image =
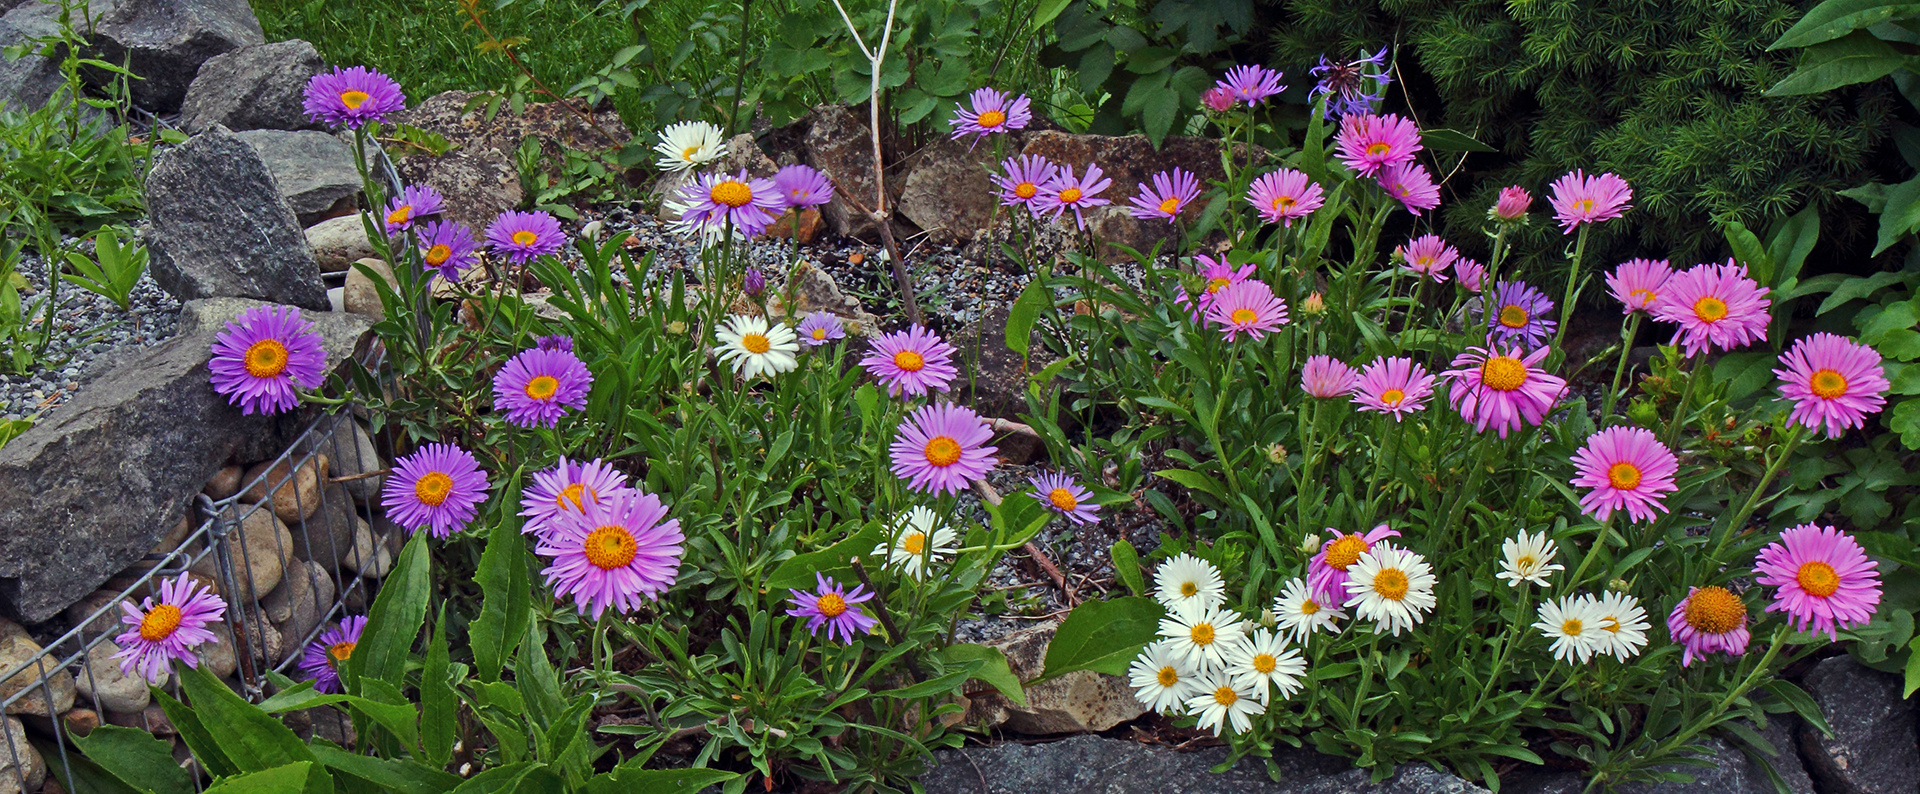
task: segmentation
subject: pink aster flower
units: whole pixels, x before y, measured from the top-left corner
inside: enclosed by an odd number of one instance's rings
[[[562,456],[554,467],[534,474],[530,485],[523,489],[519,514],[527,519],[522,528],[523,533],[544,534],[553,520],[563,511],[580,512],[600,500],[631,489],[625,475],[602,460],[596,459],[583,464]]]
[[[1402,262],[1404,268],[1417,275],[1430,278],[1437,283],[1444,283],[1447,279],[1446,271],[1459,257],[1458,251],[1437,235],[1427,234],[1396,248],[1394,253]]]
[[[1677,457],[1650,431],[1640,427],[1615,426],[1594,433],[1573,457],[1577,475],[1571,482],[1572,486],[1591,489],[1580,499],[1581,511],[1605,523],[1616,510],[1625,510],[1634,521],[1652,521],[1658,512],[1667,512],[1664,497],[1677,489],[1674,479],[1678,468]]]
[[[1474,259],[1462,257],[1455,263],[1453,268],[1459,279],[1459,284],[1470,292],[1478,294],[1482,292],[1485,273],[1485,266]]]
[[[1213,112],[1223,113],[1233,108],[1238,102],[1231,90],[1223,86],[1217,85],[1203,92],[1201,97],[1202,105]]]
[[[1890,384],[1884,373],[1882,358],[1873,348],[1850,339],[1827,333],[1817,333],[1798,340],[1780,359],[1783,369],[1772,370],[1781,382],[1779,388],[1784,398],[1794,401],[1791,420],[1816,432],[1824,430],[1829,437],[1837,437],[1847,429],[1862,427],[1865,416],[1882,411]]]
[[[390,235],[412,227],[417,220],[426,216],[435,215],[444,211],[444,200],[440,193],[431,187],[422,185],[405,185],[399,195],[391,198],[388,203],[384,220],[386,233]]]
[[[1764,547],[1756,558],[1757,583],[1777,588],[1775,600],[1765,610],[1785,612],[1796,631],[1828,633],[1830,640],[1837,641],[1837,630],[1868,624],[1882,596],[1877,566],[1853,537],[1833,527],[1804,524],[1783,531],[1779,540]]]
[[[967,487],[970,480],[983,478],[995,465],[993,455],[998,448],[985,445],[992,437],[992,431],[981,417],[969,408],[949,404],[926,405],[912,412],[900,425],[890,448],[893,474],[908,481],[908,489],[919,492],[955,494]]]
[[[510,210],[501,213],[489,226],[486,233],[488,243],[494,253],[505,257],[514,263],[523,265],[539,256],[555,254],[560,251],[566,239],[557,220],[545,211],[523,212]]]
[[[1249,280],[1255,272],[1255,264],[1249,263],[1236,269],[1225,257],[1217,259],[1205,254],[1195,255],[1196,264],[1201,266],[1198,274],[1204,281],[1204,287],[1190,299],[1183,290],[1175,295],[1176,304],[1187,309],[1191,303],[1190,312],[1194,322],[1200,322],[1211,307],[1219,293],[1236,284]]]
[[[1689,596],[1678,603],[1668,617],[1668,626],[1674,642],[1684,645],[1683,667],[1688,667],[1696,658],[1704,658],[1708,653],[1721,652],[1730,657],[1744,655],[1750,640],[1747,607],[1740,597],[1721,586],[1690,588]]]
[[[832,641],[837,635],[842,643],[853,643],[856,634],[870,633],[878,621],[856,605],[874,598],[874,593],[865,591],[865,585],[856,585],[852,591],[847,591],[835,581],[816,571],[817,585],[813,592],[790,588],[788,614],[807,618],[809,632],[817,632],[825,625],[827,638]]]
[[[1717,347],[1725,351],[1767,339],[1770,303],[1766,289],[1747,277],[1746,269],[1730,259],[1725,265],[1702,264],[1675,274],[1667,280],[1653,305],[1654,319],[1680,324],[1672,343],[1682,345],[1689,356]]]
[[[1330,356],[1316,355],[1308,358],[1302,369],[1301,384],[1303,391],[1316,398],[1327,399],[1342,396],[1350,392],[1358,381],[1359,375],[1354,368]]]
[[[472,454],[454,444],[430,443],[396,462],[383,490],[382,502],[391,520],[413,533],[427,527],[435,538],[444,538],[462,529],[476,517],[478,506],[485,501],[490,484]]]
[[[970,109],[961,106],[948,124],[954,129],[950,139],[957,140],[968,135],[975,136],[974,144],[991,134],[1003,134],[1026,127],[1031,121],[1030,100],[1025,94],[1015,97],[988,87],[982,87],[972,92],[969,97]]]
[[[405,97],[398,83],[382,73],[360,66],[342,69],[337,66],[330,72],[315,75],[309,80],[305,90],[303,109],[310,120],[330,125],[357,129],[369,121],[385,122],[389,115],[404,108]]]
[[[1235,341],[1241,333],[1256,341],[1289,321],[1285,301],[1274,295],[1270,287],[1261,281],[1249,279],[1224,289],[1214,296],[1207,315],[1208,320],[1221,327],[1227,341]]]
[[[243,311],[216,335],[208,365],[214,390],[242,409],[242,414],[273,414],[291,410],[300,403],[296,388],[317,389],[324,379],[325,355],[322,338],[311,323],[303,320],[298,308],[287,306],[259,306]]]
[[[1490,216],[1498,221],[1513,222],[1524,220],[1530,208],[1532,197],[1525,189],[1518,186],[1509,186],[1500,190],[1496,203],[1489,211]]]
[[[1411,161],[1388,165],[1380,170],[1379,183],[1389,195],[1402,203],[1405,209],[1415,215],[1438,206],[1440,202],[1438,186],[1434,183],[1430,174],[1423,165]]]
[[[889,394],[896,397],[905,394],[916,397],[925,396],[935,391],[947,391],[958,374],[957,368],[951,363],[956,348],[942,340],[936,333],[916,324],[907,330],[884,335],[872,341],[870,351],[861,361],[861,366],[888,388]]]
[[[1253,106],[1265,99],[1286,90],[1280,82],[1283,73],[1258,65],[1240,65],[1228,70],[1224,78],[1216,83],[1216,88],[1226,90],[1235,99]]]
[[[1045,185],[1055,177],[1060,169],[1045,157],[1038,155],[1021,155],[1007,158],[1002,164],[1002,174],[993,175],[993,182],[998,188],[1002,206],[1024,206],[1032,210],[1035,202]]]
[[[1075,177],[1069,167],[1062,166],[1029,205],[1033,212],[1038,215],[1051,211],[1055,220],[1067,209],[1071,208],[1075,214],[1078,227],[1082,229],[1087,228],[1083,210],[1092,207],[1110,204],[1110,200],[1096,197],[1112,185],[1112,180],[1104,177],[1099,165],[1090,163],[1083,177]]]
[[[1667,260],[1632,259],[1623,263],[1606,276],[1606,282],[1613,297],[1623,303],[1623,312],[1629,314],[1638,311],[1649,311],[1673,272]]]
[[[738,236],[751,238],[763,233],[786,207],[786,197],[772,179],[750,178],[744,168],[735,174],[699,174],[691,184],[682,188],[680,195],[681,224],[710,236],[725,235],[729,228]]]
[[[1359,410],[1392,414],[1396,422],[1401,421],[1406,414],[1424,409],[1427,401],[1433,394],[1434,376],[1407,357],[1382,357],[1374,360],[1363,369],[1354,387],[1352,401],[1359,406]]]
[[[1529,354],[1517,346],[1503,352],[1473,346],[1452,361],[1456,369],[1442,373],[1452,381],[1449,400],[1466,421],[1482,433],[1492,426],[1501,438],[1524,424],[1538,426],[1567,391],[1567,382],[1538,368],[1550,352],[1550,347],[1542,347]]]
[[[576,410],[584,409],[594,378],[583,362],[570,352],[533,348],[521,352],[508,361],[493,378],[494,410],[504,413],[507,422],[522,427],[554,427],[569,408]]]
[[[831,182],[824,174],[813,168],[800,163],[779,168],[772,179],[773,184],[787,208],[802,208],[827,204],[834,198],[834,190]]]
[[[1043,473],[1029,479],[1035,489],[1028,493],[1043,505],[1066,518],[1073,524],[1090,525],[1098,521],[1098,506],[1090,501],[1091,493],[1069,476],[1061,473]]]
[[[1579,224],[1600,222],[1620,217],[1623,211],[1631,208],[1632,190],[1626,181],[1610,172],[1590,177],[1578,170],[1563,176],[1552,184],[1549,202],[1565,233],[1571,233]]]
[[[363,632],[367,619],[363,616],[346,616],[339,624],[324,631],[304,648],[299,668],[306,680],[312,680],[316,691],[330,694],[343,692],[339,675],[339,666],[350,659]]]
[[[832,341],[841,339],[846,336],[844,325],[837,316],[825,311],[816,311],[808,314],[796,328],[798,340],[803,347],[810,347],[824,345]]]
[[[676,580],[685,540],[677,519],[667,518],[667,511],[657,496],[637,490],[625,490],[588,504],[584,511],[562,510],[536,545],[536,553],[554,561],[541,572],[557,597],[572,596],[579,613],[597,621],[610,606],[622,614],[639,608],[644,600],[657,600]]]
[[[1418,128],[1415,123],[1396,114],[1377,115],[1368,113],[1343,116],[1335,141],[1339,159],[1361,176],[1376,176],[1389,166],[1412,163],[1416,153],[1423,149]]]
[[[167,676],[171,661],[179,660],[191,668],[198,666],[194,648],[217,638],[206,626],[222,619],[227,607],[224,601],[183,571],[177,578],[160,581],[158,601],[151,595],[145,598],[139,608],[124,600],[119,604],[123,612],[122,622],[130,628],[115,638],[115,642],[122,650],[116,654],[123,675],[132,675],[136,670],[149,684],[158,684]]]
[[[1348,569],[1376,543],[1402,534],[1383,523],[1363,535],[1357,532],[1348,534],[1329,527],[1332,537],[1323,543],[1321,549],[1309,562],[1308,582],[1316,600],[1322,603],[1342,603],[1347,597]]]
[[[434,221],[424,225],[417,235],[423,265],[448,282],[459,283],[464,271],[478,263],[477,246],[472,230],[456,221]]]
[[[1293,220],[1305,218],[1324,204],[1323,189],[1300,171],[1292,169],[1282,169],[1259,176],[1251,183],[1246,198],[1265,222],[1289,226]]]
[[[1160,172],[1153,175],[1151,189],[1143,186],[1140,193],[1131,199],[1133,206],[1128,211],[1133,217],[1141,219],[1165,219],[1170,223],[1199,196],[1200,190],[1197,178],[1192,174],[1177,167],[1170,172]]]

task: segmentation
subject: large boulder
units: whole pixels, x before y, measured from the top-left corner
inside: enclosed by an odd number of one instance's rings
[[[198,133],[219,125],[237,131],[261,129],[276,130],[297,130],[317,127],[305,116],[303,100],[307,82],[324,69],[324,62],[312,44],[298,39],[242,48],[209,58],[199,69],[186,92],[182,106],[182,125],[189,133]]]
[[[969,144],[962,141],[947,139],[929,145],[909,159],[897,206],[898,212],[935,239],[950,242],[969,241],[997,215],[999,224],[1014,221],[1008,209],[999,207],[998,194],[990,177],[999,170],[993,156],[996,149],[992,143]],[[1017,152],[1026,139],[1026,133],[1008,134],[1009,149]]]
[[[362,186],[351,148],[345,141],[328,133],[309,130],[291,131],[262,129],[235,133],[238,137],[256,150],[270,172],[279,190],[303,227],[316,223],[340,209],[349,208],[352,197],[360,192]]]
[[[965,722],[1001,724],[1011,730],[1034,735],[1101,732],[1143,715],[1147,710],[1134,696],[1133,689],[1124,678],[1082,670],[1024,687],[1025,703],[1014,704],[992,690],[973,693]],[[1059,625],[1050,623],[1014,632],[993,644],[1003,652],[1014,675],[1024,681],[1039,677],[1043,671],[1045,652]]]
[[[1920,742],[1916,736],[1916,717],[1920,702],[1901,698],[1902,680],[1899,675],[1880,672],[1864,667],[1850,657],[1842,656],[1821,661],[1804,680],[1834,734],[1829,738],[1813,727],[1803,727],[1800,733],[1800,749],[1823,794],[1912,794],[1920,780]]]
[[[59,411],[0,449],[0,494],[34,494],[34,499],[0,499],[0,610],[29,624],[46,620],[146,554],[178,522],[189,500],[230,459],[257,460],[276,456],[296,436],[304,420],[301,411],[274,416],[244,415],[211,388],[207,367],[215,334],[240,311],[263,304],[239,299],[191,301],[183,309],[178,336],[151,347],[128,350],[102,365],[102,373]],[[371,326],[366,318],[349,314],[305,313],[323,338],[329,370],[354,352]]]
[[[556,102],[528,104],[519,115],[504,107],[489,121],[476,93],[443,92],[393,116],[393,122],[407,124],[444,136],[454,148],[438,157],[423,152],[397,158],[396,167],[404,182],[431,186],[446,196],[447,216],[482,232],[498,213],[519,206],[525,197],[514,154],[529,137],[541,147],[543,167],[550,176],[557,176],[568,151],[593,152],[622,147],[631,135],[611,108],[586,110]]]
[[[131,98],[136,105],[158,113],[178,110],[199,70],[210,58],[239,48],[266,43],[263,31],[246,0],[117,0],[115,9],[97,22],[93,43],[97,56],[111,64],[126,63],[139,79],[130,81]]]
[[[217,126],[158,156],[147,180],[146,197],[151,223],[148,236],[151,252],[150,273],[163,289],[183,300],[232,297],[284,303],[321,311],[328,309],[326,292],[302,229],[261,155],[238,136]]]
[[[1689,779],[1650,783],[1629,783],[1612,788],[1618,794],[1774,794],[1777,790],[1762,763],[1718,736],[1705,736],[1696,741],[1706,752],[1693,758],[1704,765],[1676,764],[1657,767],[1656,771],[1682,775]],[[1795,793],[1816,791],[1795,749],[1793,741],[1796,719],[1785,717],[1770,720],[1766,730],[1753,729],[1778,751],[1764,762]],[[1523,767],[1502,776],[1502,791],[1511,794],[1583,794],[1588,791],[1589,779],[1575,772],[1552,772],[1540,767]]]
[[[10,110],[31,111],[41,108],[64,82],[59,60],[65,53],[64,47],[47,53],[30,52],[15,60],[0,57],[0,107]],[[33,39],[57,33],[58,5],[33,0],[8,10],[0,19],[0,47],[22,45]],[[102,13],[112,9],[112,0],[95,0],[94,9]]]
[[[806,162],[832,179],[836,185],[836,197],[822,208],[830,228],[838,234],[851,237],[869,237],[876,233],[877,228],[872,218],[849,201],[846,194],[853,193],[860,205],[872,210],[875,199],[875,178],[872,143],[866,117],[845,105],[828,105],[815,108],[810,115],[802,142],[802,152]],[[890,195],[898,195],[899,184],[889,183]]]

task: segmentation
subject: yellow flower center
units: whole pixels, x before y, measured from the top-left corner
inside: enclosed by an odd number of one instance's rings
[[[684,148],[682,152],[682,159],[691,161],[694,158],[695,154],[699,152],[702,147],[699,145],[695,145]]]
[[[910,554],[918,556],[925,550],[926,537],[923,533],[917,532],[912,532],[903,538],[901,544],[902,550]]]
[[[1610,466],[1608,470],[1608,479],[1611,487],[1621,490],[1632,490],[1638,487],[1642,481],[1642,472],[1636,466],[1629,462],[1621,461]]]
[[[544,401],[552,399],[557,391],[559,384],[557,379],[551,376],[542,375],[529,380],[524,389],[527,396],[532,400]]]
[[[1376,157],[1388,154],[1391,150],[1390,144],[1386,142],[1375,142],[1367,147],[1366,151],[1368,155]]]
[[[1573,202],[1573,206],[1581,213],[1589,213],[1593,211],[1595,203],[1592,199],[1580,199]]]
[[[452,252],[450,247],[444,244],[436,244],[429,248],[424,257],[427,264],[431,266],[438,267],[450,258]]]
[[[910,372],[917,372],[925,366],[924,358],[918,351],[904,350],[893,355],[893,362],[897,368]]]
[[[733,208],[741,207],[751,202],[753,198],[752,191],[749,185],[736,180],[725,180],[715,184],[710,190],[711,201]]]
[[[1809,385],[1814,394],[1824,399],[1835,399],[1845,395],[1849,385],[1847,379],[1837,371],[1830,369],[1822,369],[1814,373],[1810,379]]]
[[[1006,120],[1006,114],[998,110],[988,110],[977,115],[977,125],[984,128],[993,128],[1002,125]]]
[[[564,510],[570,501],[575,509],[584,511],[584,501],[597,501],[597,492],[582,483],[574,483],[565,487],[556,497],[555,503]]]
[[[139,632],[142,639],[152,642],[164,640],[177,630],[181,623],[183,614],[179,607],[171,604],[158,604],[146,613],[139,626]]]
[[[532,246],[538,241],[538,237],[537,233],[530,230],[522,230],[514,232],[510,237],[514,244],[521,246]]]
[[[1521,556],[1515,562],[1515,567],[1519,570],[1524,572],[1531,571],[1536,567],[1537,561],[1531,554]]]
[[[1064,189],[1059,195],[1059,200],[1064,203],[1073,203],[1081,199],[1084,194],[1082,190],[1076,187]]]
[[[1802,590],[1813,596],[1824,598],[1832,595],[1838,589],[1840,581],[1836,571],[1828,563],[1820,561],[1810,561],[1801,565],[1796,575],[1796,579]]]
[[[279,376],[288,368],[288,351],[282,343],[274,339],[263,339],[252,344],[244,354],[245,367],[248,374],[256,378],[267,378]]]
[[[818,596],[816,600],[816,609],[822,614],[829,618],[837,617],[847,611],[848,606],[841,594],[827,593]]]
[[[1299,607],[1300,614],[1310,616],[1318,613],[1321,609],[1317,602],[1311,599],[1305,599]]]
[[[1225,288],[1231,285],[1230,279],[1222,277],[1208,279],[1206,290],[1209,294],[1216,293]]]
[[[939,436],[929,441],[925,446],[924,453],[928,463],[938,467],[945,467],[955,464],[961,459],[962,449],[955,439],[945,436]]]
[[[1561,628],[1564,635],[1571,636],[1577,636],[1583,631],[1583,623],[1578,618],[1571,618],[1564,621]]]
[[[1063,511],[1072,511],[1077,508],[1078,502],[1074,495],[1066,487],[1052,489],[1048,494],[1048,500],[1057,508]]]
[[[1178,684],[1180,679],[1177,669],[1171,666],[1167,666],[1160,669],[1157,676],[1157,680],[1162,687],[1171,687]]]
[[[1213,644],[1216,638],[1215,628],[1209,623],[1198,623],[1191,628],[1190,636],[1195,645],[1206,646]]]
[[[1272,203],[1272,208],[1281,211],[1290,210],[1298,203],[1294,197],[1282,195],[1274,199]]]
[[[637,556],[638,547],[636,539],[625,527],[612,525],[599,526],[589,534],[583,544],[583,551],[589,563],[603,570],[610,570],[626,566]]]
[[[1505,327],[1515,329],[1522,328],[1527,324],[1529,317],[1527,310],[1523,307],[1516,305],[1507,305],[1502,308],[1498,316],[1498,322]]]
[[[1199,588],[1194,581],[1181,582],[1180,589],[1181,597],[1193,597],[1199,592]]]
[[[1405,597],[1409,589],[1409,580],[1404,573],[1396,569],[1383,569],[1376,574],[1372,583],[1372,587],[1375,593],[1383,598],[1394,601],[1400,601]]]
[[[1277,660],[1270,654],[1261,653],[1254,656],[1252,660],[1251,665],[1255,671],[1264,674],[1273,672],[1277,666]]]
[[[368,93],[358,90],[349,90],[341,93],[339,96],[340,101],[350,110],[354,110],[371,98]]]
[[[742,336],[740,345],[748,352],[756,355],[767,353],[771,347],[770,339],[765,335],[754,333],[747,333]]]
[[[1609,615],[1601,618],[1601,628],[1611,633],[1617,634],[1621,629],[1618,618],[1615,616]]]
[[[1707,296],[1697,300],[1693,308],[1697,318],[1704,322],[1716,322],[1728,316],[1728,307],[1725,302],[1715,297]]]
[[[1161,213],[1172,214],[1178,210],[1180,205],[1180,199],[1177,197],[1170,197],[1165,199],[1159,204],[1158,209]]]
[[[1239,698],[1237,692],[1230,686],[1223,685],[1216,689],[1213,694],[1216,701],[1219,705],[1226,706],[1232,706]]]
[[[1037,194],[1038,188],[1034,183],[1028,182],[1021,182],[1014,187],[1013,192],[1016,196],[1022,199],[1029,199]]]
[[[410,220],[412,209],[410,205],[403,205],[386,215],[386,221],[390,224],[403,224]]]
[[[811,338],[817,341],[824,340],[828,334],[825,328],[817,328],[811,331]]]
[[[337,667],[339,663],[347,661],[355,650],[357,643],[353,641],[342,641],[330,645],[327,650],[331,666]]]
[[[1252,309],[1243,307],[1236,309],[1231,313],[1230,318],[1235,325],[1244,325],[1254,323],[1258,318],[1258,314]]]
[[[444,473],[436,471],[429,473],[417,480],[414,488],[416,497],[419,501],[429,506],[439,506],[447,499],[450,494],[453,484],[451,477]]]
[[[1712,634],[1723,634],[1734,630],[1744,625],[1747,610],[1745,604],[1739,598],[1723,587],[1711,586],[1698,589],[1689,599],[1684,611],[1684,617],[1687,624],[1699,631]]]
[[[1512,356],[1496,356],[1488,359],[1482,366],[1482,383],[1490,388],[1505,392],[1517,390],[1527,381],[1528,369],[1522,361]]]
[[[1403,390],[1395,388],[1387,390],[1380,395],[1380,399],[1383,404],[1388,407],[1398,407],[1404,400],[1406,395]]]
[[[1332,568],[1344,571],[1358,561],[1359,557],[1370,549],[1370,545],[1359,533],[1339,536],[1328,548],[1325,557],[1325,563]]]
[[[1654,291],[1643,288],[1631,290],[1629,295],[1644,305],[1651,304],[1658,296]]]

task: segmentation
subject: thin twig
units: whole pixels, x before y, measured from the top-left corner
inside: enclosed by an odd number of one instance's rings
[[[326,479],[326,483],[331,484],[335,484],[372,478],[384,476],[392,473],[391,467],[374,471],[351,475],[347,475],[338,477],[330,477]]]

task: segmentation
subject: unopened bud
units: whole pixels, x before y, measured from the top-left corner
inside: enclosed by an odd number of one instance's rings
[[[687,331],[687,324],[683,321],[676,320],[666,323],[664,330],[671,335],[684,335]]]
[[[1305,313],[1311,315],[1318,315],[1324,313],[1326,309],[1324,298],[1320,292],[1316,291],[1309,294],[1301,303],[1301,310]]]
[[[1274,465],[1283,465],[1287,459],[1288,451],[1284,445],[1276,443],[1268,446],[1265,451],[1267,459]]]

